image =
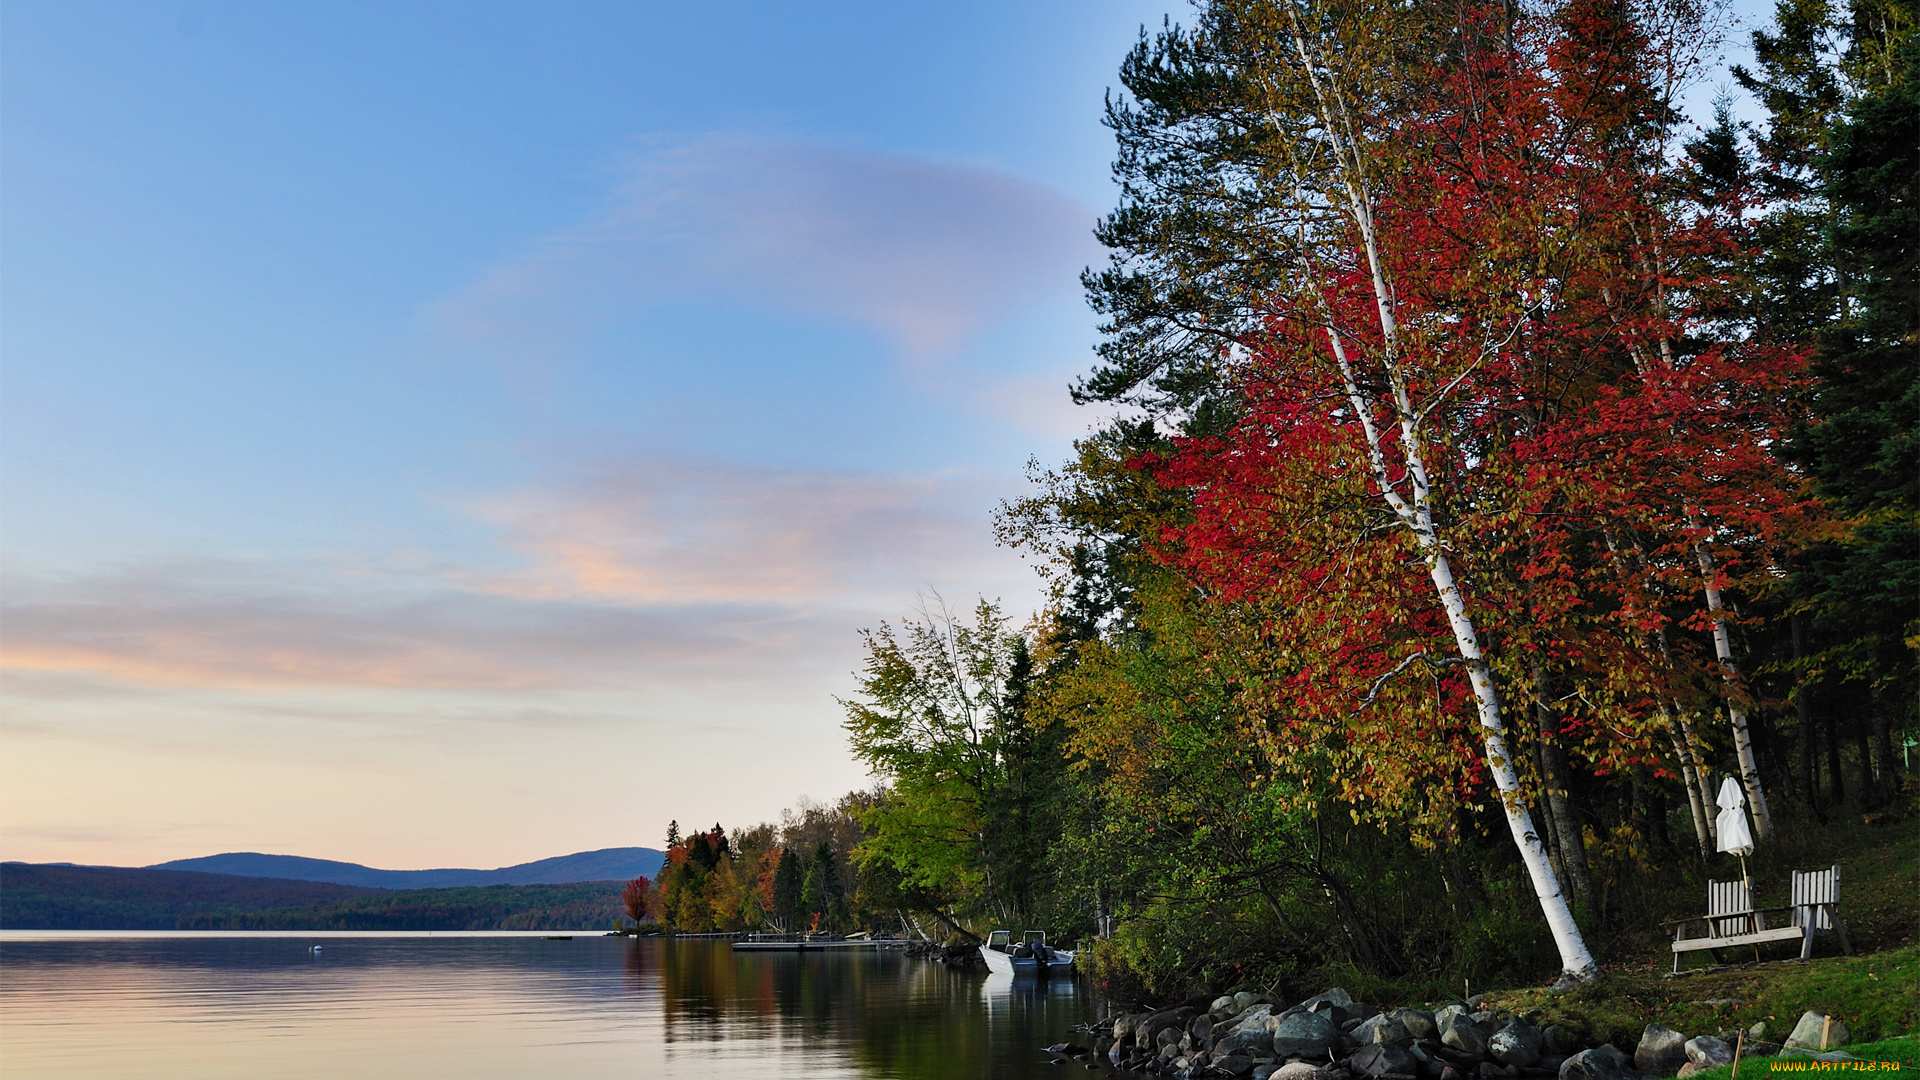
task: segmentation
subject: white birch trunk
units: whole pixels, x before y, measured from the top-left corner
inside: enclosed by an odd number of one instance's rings
[[[1730,692],[1726,706],[1734,736],[1736,752],[1750,808],[1754,817],[1756,841],[1770,840],[1772,832],[1769,808],[1759,775],[1745,710]],[[1730,691],[1737,693],[1742,679],[1732,652],[1722,595],[1716,584],[1713,560],[1703,541],[1695,541],[1695,552],[1703,577],[1706,598],[1713,625],[1712,636],[1725,683]],[[1689,515],[1691,525],[1699,527],[1698,516]]]
[[[1383,346],[1382,367],[1391,400],[1376,403],[1362,388],[1342,338],[1330,316],[1326,329],[1348,400],[1362,426],[1374,478],[1386,503],[1415,538],[1454,637],[1459,660],[1466,666],[1473,691],[1486,761],[1510,829],[1559,952],[1564,975],[1578,982],[1593,981],[1600,973],[1575,920],[1524,801],[1506,743],[1501,698],[1435,524],[1433,494],[1424,461],[1424,431],[1400,365],[1393,295],[1381,260],[1363,160],[1343,103],[1322,78],[1316,57],[1290,4],[1293,43],[1314,91],[1341,176],[1346,211],[1364,246]],[[1388,466],[1387,447],[1374,417],[1377,406],[1385,406],[1398,427],[1403,475],[1395,481]]]

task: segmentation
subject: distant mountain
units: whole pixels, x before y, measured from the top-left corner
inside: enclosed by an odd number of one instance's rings
[[[0,863],[0,930],[83,930],[588,930],[609,928],[620,920],[619,882],[483,886],[397,891],[292,879],[229,876],[192,871]]]
[[[171,861],[145,868],[153,870],[187,871],[248,877],[319,882],[379,889],[411,889],[506,885],[535,885],[627,880],[637,876],[655,877],[664,861],[664,852],[651,848],[623,847],[571,854],[492,870],[458,869],[384,870],[351,863],[284,855],[242,852]]]
[[[237,877],[191,872],[160,872],[136,869],[8,862],[0,865],[0,929],[65,929],[150,930],[178,928],[183,918],[236,910],[258,910],[331,904],[360,898],[391,895],[385,891],[309,881]]]

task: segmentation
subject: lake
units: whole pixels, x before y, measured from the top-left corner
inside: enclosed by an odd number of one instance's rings
[[[16,1077],[112,1076],[118,1078],[374,1078],[667,1077],[1016,1077],[1085,1074],[1080,1066],[1052,1066],[1040,1047],[1074,1037],[1071,1028],[1099,1014],[1084,983],[1058,979],[1042,984],[963,973],[887,950],[734,954],[725,941],[474,934],[115,934],[0,931],[0,1075]]]

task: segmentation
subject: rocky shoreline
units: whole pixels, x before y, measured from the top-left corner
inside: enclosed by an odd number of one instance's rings
[[[1631,1052],[1608,1044],[1590,1046],[1582,1034],[1554,1024],[1538,1028],[1528,1016],[1480,1008],[1480,998],[1449,1002],[1435,1008],[1376,1009],[1335,987],[1285,1009],[1266,997],[1248,992],[1192,1000],[1174,1008],[1124,1014],[1091,1025],[1092,1047],[1062,1044],[1046,1048],[1061,1063],[1076,1059],[1092,1070],[1103,1061],[1124,1071],[1194,1080],[1224,1077],[1274,1080],[1628,1080],[1682,1076],[1734,1061],[1736,1040],[1744,1043],[1743,1056],[1757,1057],[1799,1052],[1827,1062],[1852,1059],[1829,1048],[1844,1045],[1850,1035],[1839,1019],[1807,1011],[1783,1043],[1767,1043],[1765,1023],[1750,1030],[1689,1036],[1652,1023]]]

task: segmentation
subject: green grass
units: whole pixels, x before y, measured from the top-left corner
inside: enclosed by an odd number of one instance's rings
[[[1868,956],[1818,958],[1808,963],[1787,963],[1668,979],[1643,970],[1617,973],[1595,985],[1563,994],[1537,989],[1489,993],[1485,1000],[1497,1009],[1529,1015],[1539,1024],[1560,1023],[1631,1052],[1646,1024],[1658,1023],[1690,1036],[1744,1030],[1764,1020],[1772,1040],[1784,1038],[1803,1011],[1813,1010],[1833,1015],[1846,1022],[1855,1044],[1912,1035],[1920,1030],[1920,946],[1908,946]]]
[[[1746,1080],[1768,1080],[1823,1076],[1861,1080],[1871,1077],[1920,1077],[1920,1039],[1903,1038],[1851,1044],[1841,1049],[1859,1059],[1861,1064],[1827,1066],[1817,1073],[1793,1063],[1804,1062],[1805,1058],[1780,1057],[1744,1058],[1740,1065],[1740,1075]],[[1733,1080],[1733,1067],[1728,1065],[1693,1073],[1694,1080]]]

